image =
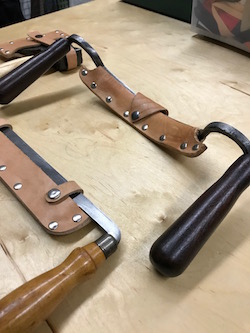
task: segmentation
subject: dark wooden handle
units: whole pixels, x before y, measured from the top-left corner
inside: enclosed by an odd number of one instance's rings
[[[2,299],[0,302],[0,333],[19,333],[30,332],[49,316],[70,291],[79,283],[88,278],[95,272],[97,268],[106,258],[103,252],[94,242],[84,247],[75,249],[64,262],[57,267],[37,277],[21,286]]]
[[[59,39],[54,43],[45,51],[33,57],[10,72],[6,75],[0,79],[0,104],[8,104],[43,74],[47,71],[60,59],[70,50],[70,43],[65,39]]]
[[[241,156],[226,172],[223,176],[204,193],[170,226],[168,230],[159,237],[153,245],[150,252],[150,258],[153,265],[161,274],[172,277],[181,274],[186,268],[219,224],[230,210],[240,195],[250,184],[250,154],[246,154]]]

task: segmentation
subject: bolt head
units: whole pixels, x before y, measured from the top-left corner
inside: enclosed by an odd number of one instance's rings
[[[180,149],[184,150],[185,149],[187,148],[188,144],[185,142],[180,145]]]
[[[73,221],[77,223],[81,221],[82,217],[80,214],[77,214],[72,217]]]
[[[192,148],[193,151],[197,151],[199,148],[199,144],[195,144]]]
[[[50,230],[56,230],[57,229],[59,224],[57,223],[59,222],[54,221],[52,222],[50,222],[48,226]]]
[[[140,116],[140,112],[138,111],[134,111],[132,114],[132,120],[137,120]]]
[[[14,184],[13,188],[16,190],[20,190],[22,187],[22,183],[17,183],[15,184]]]
[[[161,135],[159,139],[161,141],[167,140],[166,139],[166,135]]]
[[[112,101],[112,97],[111,96],[107,96],[106,98],[106,102],[109,103],[113,102]]]
[[[60,190],[55,188],[51,189],[48,193],[49,194],[47,194],[50,199],[55,200],[59,198],[61,194]]]

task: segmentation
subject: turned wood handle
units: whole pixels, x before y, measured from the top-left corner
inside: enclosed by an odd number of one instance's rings
[[[43,74],[47,71],[70,50],[70,43],[65,39],[59,39],[50,46],[43,52],[33,57],[10,72],[1,78],[0,79],[0,104],[8,104]]]
[[[150,252],[150,259],[155,268],[162,274],[166,276],[177,276],[183,272],[213,232],[230,210],[240,195],[250,184],[250,154],[246,154],[238,158],[222,177],[195,201],[165,232],[159,237],[153,245]]]
[[[70,291],[79,283],[88,278],[95,272],[97,268],[106,258],[102,250],[98,247],[96,243],[92,243],[82,248],[78,248],[73,251],[64,262],[57,267],[37,277],[21,286],[2,299],[0,302],[0,333],[19,333],[30,332],[49,316]]]

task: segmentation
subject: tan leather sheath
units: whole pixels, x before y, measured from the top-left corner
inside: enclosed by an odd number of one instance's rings
[[[73,180],[60,185],[58,185],[48,176],[26,155],[0,131],[0,179],[21,202],[33,216],[49,233],[56,234],[65,234],[70,233],[84,226],[90,222],[90,218],[82,211],[69,195],[76,193],[83,193],[83,191]],[[57,190],[61,191],[59,197],[51,199],[48,194],[51,190],[55,194]],[[0,128],[7,127],[11,127],[0,119]]]
[[[121,118],[146,137],[163,148],[173,150],[190,157],[194,157],[199,155],[205,151],[206,147],[197,137],[198,129],[173,119],[168,116],[168,110],[140,93],[134,94],[129,90],[103,67],[100,66],[92,70],[82,67],[80,71],[80,77],[84,84]]]
[[[26,38],[23,38],[2,43],[0,43],[0,55],[7,59],[11,59],[24,56],[18,52],[20,50],[25,48],[30,47],[38,46],[42,44],[46,45],[50,45],[60,38],[67,38],[69,35],[64,32],[60,30],[57,30],[43,34],[38,31],[33,31],[28,33]],[[67,54],[66,57],[68,65],[68,70],[72,69],[77,67],[77,56],[75,51],[72,46],[70,50]]]

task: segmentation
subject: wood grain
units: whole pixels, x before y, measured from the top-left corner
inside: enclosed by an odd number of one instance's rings
[[[79,80],[77,69],[67,73],[49,72],[41,78],[9,105],[0,108],[0,116],[10,120],[16,132],[66,178],[75,180],[84,190],[86,195],[119,225],[122,232],[122,239],[119,249],[105,264],[93,279],[75,289],[48,320],[51,331],[63,333],[96,332],[164,332],[183,333],[188,331],[210,333],[215,332],[248,333],[250,329],[249,309],[250,305],[250,226],[247,219],[250,215],[249,189],[244,192],[230,213],[183,275],[173,279],[166,279],[156,273],[149,261],[149,251],[154,241],[241,155],[240,149],[227,138],[214,134],[206,139],[207,151],[195,160],[165,153],[115,116],[86,89]],[[23,37],[30,30],[50,31],[57,28],[81,35],[96,48],[106,66],[135,91],[139,91],[168,109],[171,117],[195,126],[203,127],[212,121],[228,122],[249,137],[250,99],[246,93],[250,83],[249,56],[195,37],[188,24],[114,0],[92,2],[1,29],[0,40]],[[99,232],[93,224],[75,234],[61,237],[53,237],[44,233],[32,218],[0,183],[1,227],[1,237],[13,261],[19,268],[26,281],[58,265],[73,248],[92,242]],[[1,297],[22,283],[11,261],[1,251]],[[83,62],[89,67],[92,61],[83,53]],[[225,83],[231,82],[235,89]]]

